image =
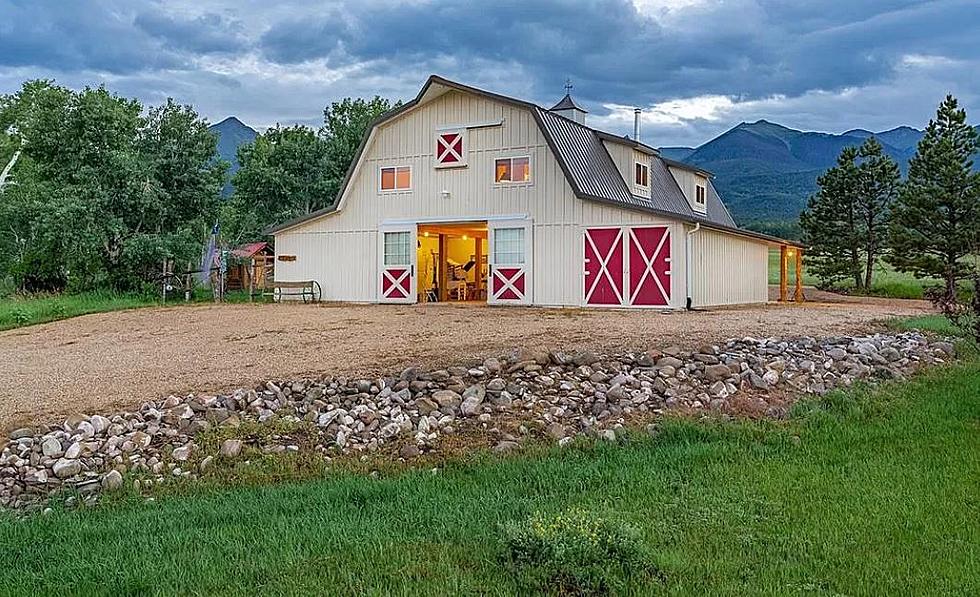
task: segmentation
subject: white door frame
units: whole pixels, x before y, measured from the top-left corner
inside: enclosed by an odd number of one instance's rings
[[[417,224],[406,224],[387,225],[379,227],[378,242],[378,266],[377,297],[379,303],[393,303],[412,304],[417,302]],[[385,266],[385,233],[409,232],[409,264],[402,266]],[[386,296],[385,287],[386,278],[391,285],[403,288],[401,284],[405,275],[409,278],[409,292],[407,298]],[[388,270],[405,268],[407,272],[391,274]],[[388,286],[390,296],[392,286]]]
[[[488,220],[488,273],[487,296],[488,305],[528,305],[533,303],[533,241],[532,237],[533,227],[530,219],[524,218],[509,220]],[[516,269],[520,271],[507,277],[497,276],[498,266],[495,256],[495,239],[496,231],[502,229],[514,229],[519,228],[524,230],[524,264],[502,264],[498,267],[506,269]],[[518,299],[502,299],[498,297],[508,289],[522,297]],[[513,285],[523,275],[523,293]],[[505,285],[500,291],[494,292],[495,282],[497,278]]]

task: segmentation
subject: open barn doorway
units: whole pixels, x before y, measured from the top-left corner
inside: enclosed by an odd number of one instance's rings
[[[462,222],[464,223],[419,224],[417,234],[418,302],[486,303],[488,298],[487,285],[489,269],[488,248],[488,227],[486,222]]]

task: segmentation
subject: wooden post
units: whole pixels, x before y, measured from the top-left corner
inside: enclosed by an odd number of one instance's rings
[[[787,270],[788,252],[788,247],[784,245],[780,245],[780,271],[779,294],[779,302],[786,302],[788,293],[788,274]]]
[[[439,234],[439,240],[438,244],[439,250],[438,277],[438,294],[440,303],[448,301],[448,290],[447,286],[448,282],[447,259],[446,249],[447,243],[446,234]]]
[[[475,239],[475,263],[474,267],[475,271],[474,277],[475,281],[475,295],[478,300],[482,296],[481,291],[483,282],[482,279],[482,268],[483,264],[482,255],[482,251],[483,239],[478,236]]]
[[[795,266],[795,273],[796,277],[794,298],[795,302],[800,303],[804,302],[803,287],[803,250],[799,248],[796,249]]]

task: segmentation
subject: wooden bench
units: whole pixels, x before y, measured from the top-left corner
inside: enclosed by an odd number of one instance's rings
[[[318,282],[314,280],[304,281],[281,281],[277,280],[272,282],[269,287],[270,291],[263,293],[263,296],[271,296],[275,302],[280,302],[284,296],[301,296],[304,303],[311,302],[318,302],[321,298],[321,288]]]

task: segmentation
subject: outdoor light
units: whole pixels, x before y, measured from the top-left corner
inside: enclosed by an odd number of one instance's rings
[[[442,190],[441,192],[441,196],[444,198],[448,199],[450,196],[450,192],[447,190]]]

